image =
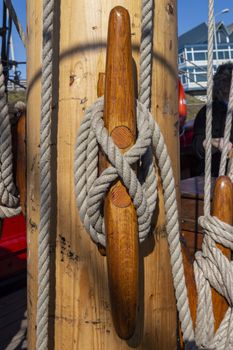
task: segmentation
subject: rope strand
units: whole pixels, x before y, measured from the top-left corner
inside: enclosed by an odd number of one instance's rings
[[[54,0],[43,0],[43,42],[42,65],[42,83],[41,106],[40,148],[41,155],[40,158],[40,218],[38,252],[38,291],[37,314],[37,335],[36,350],[46,350],[48,347],[48,322],[49,300],[50,255],[49,252],[50,225],[51,205],[51,131],[51,116],[52,94],[52,59],[53,51],[52,46],[53,24]]]

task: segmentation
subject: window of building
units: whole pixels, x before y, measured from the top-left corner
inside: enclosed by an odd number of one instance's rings
[[[198,61],[202,61],[206,60],[206,56],[205,52],[194,52],[194,60]]]
[[[187,60],[192,61],[193,60],[192,53],[191,52],[187,52]]]
[[[229,51],[224,51],[224,57],[225,59],[229,59]]]
[[[199,74],[196,74],[196,82],[206,82],[207,80],[207,74],[203,73]]]
[[[179,57],[179,62],[180,64],[184,62],[184,53],[180,53],[182,54],[179,54],[178,59]]]
[[[206,51],[207,49],[207,45],[194,45],[193,48],[194,51]]]
[[[183,73],[182,78],[182,84],[186,84],[187,82],[186,77]]]

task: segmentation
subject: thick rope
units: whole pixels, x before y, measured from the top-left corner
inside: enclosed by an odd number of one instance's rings
[[[139,87],[139,100],[149,111],[151,102],[151,90],[152,68],[152,60],[153,38],[153,20],[154,0],[142,0],[141,11],[141,33],[140,56],[140,64]],[[154,168],[152,151],[150,146],[141,159],[139,171],[140,180],[147,192],[147,200],[150,204],[151,210],[153,212],[155,208],[157,197],[157,180]]]
[[[156,180],[150,148],[147,152],[150,158],[148,167],[151,180],[151,187],[146,185],[141,186],[131,168],[132,163],[137,161],[139,157],[143,160],[143,156],[146,151],[145,147],[147,143],[140,133],[140,121],[144,125],[147,118],[153,132],[151,145],[158,159],[164,191],[165,207],[167,214],[167,230],[177,302],[183,332],[185,341],[193,342],[194,336],[185,283],[179,235],[179,227],[175,187],[170,159],[165,146],[163,137],[148,110],[150,105],[152,64],[153,1],[142,1],[142,25],[140,79],[140,88],[137,115],[139,136],[137,142],[123,157],[104,127],[102,119],[103,111],[103,99],[98,100],[87,112],[80,127],[75,150],[75,187],[77,203],[81,220],[94,241],[105,245],[105,238],[104,221],[101,215],[101,205],[105,194],[111,183],[119,176],[125,184],[137,210],[139,229],[139,237],[140,241],[144,240],[149,231],[151,218],[156,202]],[[97,175],[97,168],[99,144],[103,150],[112,166],[105,170],[98,179]],[[154,188],[150,195],[145,189]],[[138,151],[131,159],[131,153]]]
[[[19,206],[19,200],[13,180],[13,160],[12,149],[11,128],[8,107],[6,100],[5,90],[5,86],[2,63],[0,63],[0,204],[0,218],[11,217],[17,215],[21,212],[21,208]]]
[[[24,32],[23,28],[18,18],[15,10],[12,4],[11,0],[4,0],[6,6],[9,12],[9,14],[12,19],[14,23],[20,38],[23,43],[23,44],[26,48],[26,36]]]
[[[233,276],[232,263],[222,253],[215,244],[218,243],[233,250],[233,227],[220,221],[219,219],[210,216],[211,174],[211,157],[212,119],[213,63],[213,44],[214,22],[214,0],[209,0],[208,61],[208,75],[206,128],[205,187],[205,194],[204,217],[199,217],[199,222],[204,230],[204,237],[202,245],[202,250],[195,254],[194,270],[198,296],[196,325],[195,334],[195,339],[197,346],[201,349],[229,350],[233,348],[233,320],[232,315],[233,295],[232,291],[233,281]],[[232,122],[233,100],[233,80],[232,78],[224,135],[224,145],[221,157],[220,170],[220,175],[225,175],[228,149]],[[214,327],[215,321],[213,309],[211,288],[213,288],[228,301],[229,307],[216,333],[214,331]]]
[[[101,208],[105,193],[111,184],[117,177],[121,178],[127,188],[137,210],[140,240],[145,239],[149,231],[149,226],[151,218],[148,203],[148,195],[140,184],[131,168],[133,163],[146,154],[146,147],[152,148],[160,170],[163,187],[167,224],[166,224],[176,298],[184,341],[189,349],[232,349],[232,308],[229,308],[216,334],[214,334],[214,322],[211,287],[215,289],[227,299],[231,306],[233,301],[232,284],[232,265],[222,254],[216,246],[215,241],[229,247],[233,247],[232,239],[233,235],[232,227],[209,215],[210,211],[211,149],[212,125],[213,51],[213,28],[214,23],[213,8],[213,0],[209,1],[209,52],[207,104],[206,149],[206,177],[205,190],[207,194],[205,201],[205,216],[199,220],[206,232],[203,244],[203,252],[197,252],[194,268],[198,294],[197,320],[194,340],[194,334],[185,282],[184,272],[179,234],[179,226],[175,187],[171,163],[163,137],[158,126],[148,110],[150,104],[151,64],[152,23],[151,16],[153,3],[149,1],[143,1],[142,16],[142,44],[140,52],[145,55],[141,60],[140,81],[141,81],[137,114],[137,121],[145,126],[144,131],[138,123],[139,135],[135,145],[125,155],[121,155],[118,149],[104,127],[102,118],[103,112],[103,98],[98,100],[87,112],[82,122],[77,140],[75,154],[75,186],[77,202],[81,219],[94,241],[105,245],[105,237],[104,222],[101,212]],[[99,146],[103,150],[111,165],[98,179],[97,169]],[[148,120],[149,128],[147,130],[146,121]],[[148,130],[152,132],[151,137]]]
[[[80,217],[90,235],[94,241],[105,245],[105,238],[104,221],[101,215],[101,209],[105,194],[111,184],[117,177],[121,178],[128,191],[137,210],[139,229],[139,239],[143,242],[149,232],[152,213],[147,201],[147,194],[142,188],[134,172],[131,167],[146,151],[149,146],[152,146],[160,168],[164,192],[165,206],[167,217],[167,231],[170,250],[175,289],[180,317],[185,340],[193,342],[194,336],[188,302],[183,269],[181,249],[179,238],[179,226],[175,187],[171,163],[163,138],[158,126],[146,107],[138,101],[137,117],[139,136],[134,146],[126,153],[122,155],[104,127],[102,118],[103,114],[103,98],[101,98],[88,110],[81,124],[78,135],[75,152],[75,187],[77,203],[79,210]],[[97,170],[97,166],[99,147],[103,150],[112,166],[108,168],[98,177]]]
[[[50,229],[51,203],[51,169],[50,165],[51,159],[51,121],[52,87],[52,57],[53,51],[52,46],[53,24],[54,0],[43,0],[43,41],[42,64],[42,83],[41,106],[40,148],[40,216],[38,258],[38,291],[37,314],[37,335],[36,350],[46,350],[48,347],[48,323],[49,301],[49,283],[50,273],[49,269],[50,261],[49,247]]]

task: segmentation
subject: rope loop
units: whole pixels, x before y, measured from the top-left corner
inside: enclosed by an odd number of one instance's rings
[[[202,246],[202,251],[198,251],[195,255],[194,270],[198,296],[197,321],[196,320],[195,340],[200,349],[231,349],[230,344],[232,331],[233,293],[233,264],[228,260],[217,246],[216,242],[228,248],[233,249],[233,227],[210,215],[199,217],[199,223],[202,227],[204,231],[204,236]],[[216,333],[214,333],[214,318],[211,286],[228,301],[229,307]]]
[[[2,65],[0,62],[0,204],[0,218],[11,217],[17,215],[22,211],[19,205],[19,198],[13,179],[13,165],[12,142],[11,129],[9,113],[5,92],[5,84]]]
[[[137,102],[137,114],[138,136],[135,144],[123,156],[104,126],[103,119],[103,97],[96,101],[92,107],[87,111],[80,128],[77,139],[75,155],[75,186],[77,201],[81,219],[90,235],[95,242],[105,246],[105,230],[102,209],[104,197],[111,184],[119,177],[120,177],[128,191],[137,212],[139,231],[139,240],[143,242],[150,230],[151,218],[156,205],[157,187],[157,183],[155,173],[152,181],[146,177],[142,184],[132,168],[132,165],[139,161],[145,154],[148,148],[151,144],[153,129],[149,120],[150,116],[146,109],[141,103]],[[108,159],[110,166],[98,177],[97,165],[98,163],[98,154],[100,147]]]

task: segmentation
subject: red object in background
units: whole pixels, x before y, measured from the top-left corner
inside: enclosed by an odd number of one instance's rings
[[[179,101],[178,106],[179,118],[180,128],[182,128],[184,126],[187,115],[187,107],[185,94],[184,89],[179,79],[178,84],[178,89],[179,87],[178,95]]]
[[[185,123],[187,116],[187,107],[186,98],[183,86],[179,79],[179,103],[178,108],[179,112],[179,116],[180,136],[180,146],[183,147],[191,146],[192,142],[193,133],[193,129],[194,119],[189,121]]]
[[[23,214],[17,215],[19,216],[4,219],[2,225],[2,233],[0,237],[0,280],[13,276],[17,274],[26,270],[26,263],[27,256],[26,249],[26,222]]]

